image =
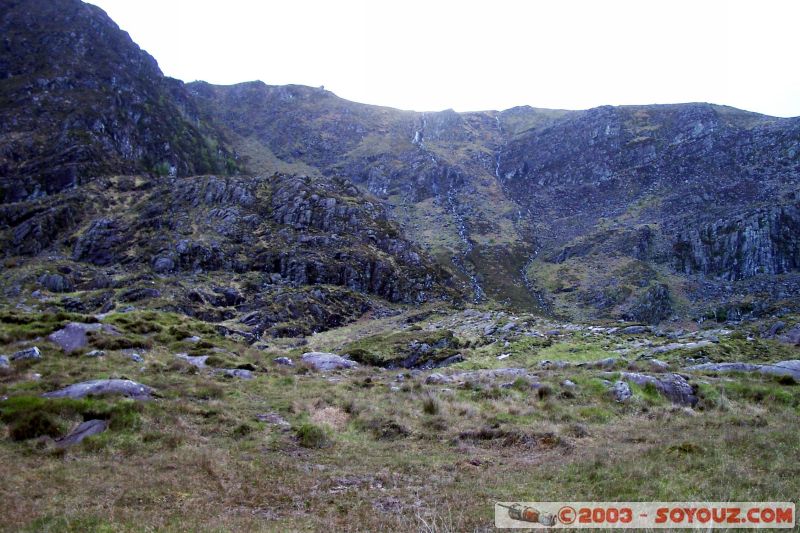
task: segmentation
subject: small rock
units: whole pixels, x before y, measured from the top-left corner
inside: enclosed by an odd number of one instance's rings
[[[58,448],[66,448],[78,444],[86,438],[104,432],[108,426],[108,422],[104,420],[98,420],[94,419],[83,422],[67,435],[55,441]]]
[[[502,333],[503,332],[508,332],[516,328],[518,323],[514,322],[510,322],[506,324],[501,328]]]
[[[657,372],[666,372],[669,368],[669,364],[663,361],[656,359],[647,360],[651,370]]]
[[[201,338],[198,336],[192,336],[184,339],[183,338],[183,342],[195,343],[200,342]]]
[[[567,389],[573,389],[577,387],[577,385],[572,381],[568,379],[565,380],[561,382],[561,386]]]
[[[41,359],[41,353],[38,347],[34,347],[36,346],[30,348],[16,352],[11,356],[11,360],[15,361],[20,360],[37,360]]]
[[[650,328],[646,326],[636,325],[634,326],[629,326],[621,329],[619,332],[623,334],[643,334],[648,332]]]
[[[278,365],[294,367],[294,363],[293,360],[287,357],[278,357],[274,359],[273,358],[273,363],[277,364]]]
[[[136,353],[131,353],[129,356],[130,360],[131,360],[137,363],[141,363],[145,361],[144,360],[143,358],[140,354]]]
[[[496,326],[494,325],[488,325],[484,327],[483,334],[486,336],[492,335],[496,330]]]
[[[253,372],[249,370],[237,368],[235,369],[221,369],[221,371],[225,377],[237,378],[245,380],[250,380],[254,378]]]
[[[633,394],[629,386],[626,382],[622,381],[616,381],[611,389],[611,393],[616,402],[624,402],[631,398]]]
[[[505,353],[498,356],[497,357],[498,360],[503,360],[508,358],[512,354],[508,353]]]
[[[91,357],[102,357],[106,355],[105,351],[99,350],[92,350],[86,354],[86,356]]]
[[[209,356],[190,356],[184,353],[176,354],[176,358],[183,360],[195,367],[201,369],[206,368],[206,362]]]
[[[545,332],[545,335],[548,336],[557,336],[561,335],[561,331],[556,329],[552,330],[549,330]]]
[[[557,361],[543,360],[538,363],[538,367],[542,369],[562,369],[570,366],[570,363],[563,361]]]
[[[10,364],[8,357],[3,355],[4,356],[0,356],[0,368],[7,368],[11,365]]]
[[[175,268],[175,264],[173,260],[169,257],[162,256],[155,259],[153,263],[153,268],[156,272],[163,273],[171,271]]]
[[[773,337],[779,332],[784,329],[786,325],[785,322],[781,321],[776,321],[770,328],[766,336],[767,337]]]
[[[439,384],[449,382],[450,378],[440,373],[433,373],[425,379],[425,384]]]
[[[263,413],[261,414],[257,414],[255,417],[258,421],[287,428],[290,427],[290,423],[278,414],[274,413]]]
[[[320,352],[306,352],[301,357],[302,361],[317,371],[327,371],[339,369],[348,369],[358,367],[357,363],[353,361],[332,353]]]

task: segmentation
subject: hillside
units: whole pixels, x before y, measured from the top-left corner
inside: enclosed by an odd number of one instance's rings
[[[348,102],[324,90],[297,86],[273,87],[256,82],[227,87],[196,83],[188,85],[208,120],[225,126],[248,163],[256,169],[291,168],[346,177],[387,202],[395,218],[413,239],[470,282],[474,299],[490,298],[524,308],[535,308],[567,317],[586,319],[620,318],[651,323],[673,317],[736,319],[795,307],[799,288],[800,245],[797,238],[800,167],[800,119],[779,119],[710,104],[608,107],[570,112],[522,107],[500,112],[466,113],[414,113]]]
[[[0,531],[487,531],[494,528],[497,501],[787,501],[800,494],[797,429],[800,415],[800,119],[774,118],[711,104],[605,107],[578,112],[519,107],[503,111],[420,113],[348,102],[322,89],[251,82],[226,87],[172,80],[102,10],[76,0],[0,0],[0,503]]]

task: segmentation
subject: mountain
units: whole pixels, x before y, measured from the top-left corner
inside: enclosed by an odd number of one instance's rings
[[[84,269],[102,251],[104,265],[117,268],[115,275],[170,276],[180,286],[180,277],[208,272],[278,274],[291,287],[334,286],[389,302],[454,297],[494,302],[576,320],[623,320],[654,323],[669,319],[732,320],[795,309],[800,291],[800,200],[797,195],[800,172],[800,119],[781,119],[711,104],[604,107],[582,111],[548,110],[524,106],[502,111],[421,113],[349,102],[323,89],[252,82],[229,86],[182,82],[164,77],[153,58],[138,48],[100,9],[77,1],[4,1],[2,22],[0,162],[6,259],[34,265],[48,254],[61,254]],[[194,182],[247,190],[258,205],[242,205],[224,194],[222,203],[205,204],[202,190],[182,204],[174,196]],[[184,259],[181,251],[196,244],[203,259]],[[268,261],[254,259],[266,249],[274,250]],[[288,205],[270,203],[278,190]],[[80,253],[86,237],[100,239]],[[180,222],[182,216],[198,217],[198,223]],[[119,247],[131,246],[127,254],[114,252]],[[207,312],[186,305],[187,313]]]
[[[198,120],[197,112],[182,82],[163,76],[154,58],[140,49],[100,8],[74,0],[3,0],[0,4],[0,32],[2,39],[0,55],[0,200],[6,202],[23,200],[47,193],[53,193],[102,175],[142,173],[176,174],[180,176],[233,171],[236,167],[235,157],[213,127]]]
[[[414,113],[348,102],[324,90],[296,86],[272,87],[256,82],[222,88],[198,82],[188,86],[208,120],[226,127],[249,165],[259,169],[277,168],[344,176],[387,202],[395,218],[415,241],[470,282],[475,299],[489,298],[578,319],[620,318],[653,323],[671,317],[733,319],[794,308],[800,285],[800,249],[799,238],[800,119],[781,119],[710,104],[604,107],[582,111],[545,110],[521,107],[500,112],[458,113]]]
[[[4,256],[3,285],[6,297],[24,306],[54,305],[57,309],[87,313],[139,306],[175,311],[219,324],[253,341],[263,336],[301,336],[353,321],[368,312],[379,313],[392,303],[414,303],[458,296],[451,276],[404,235],[378,200],[368,197],[346,180],[271,173],[240,175],[235,153],[218,125],[201,117],[193,96],[180,81],[164,77],[153,58],[144,52],[98,8],[75,0],[26,0],[2,2],[3,49],[0,58],[0,185],[0,240]],[[42,289],[57,296],[37,298]]]

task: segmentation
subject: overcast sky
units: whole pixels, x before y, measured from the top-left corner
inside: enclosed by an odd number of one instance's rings
[[[269,84],[323,85],[340,96],[355,101],[423,111],[453,108],[458,111],[502,109],[525,104],[537,107],[576,109],[605,105],[708,101],[779,116],[800,116],[800,28],[800,0],[618,0],[482,0],[341,0],[93,0],[157,60],[165,74],[187,81],[200,79],[220,85],[259,79]]]

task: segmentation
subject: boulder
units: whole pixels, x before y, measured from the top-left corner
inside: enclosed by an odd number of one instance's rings
[[[697,405],[698,399],[693,388],[684,377],[678,374],[666,374],[656,377],[645,374],[629,372],[623,372],[620,377],[626,381],[632,382],[642,387],[651,384],[663,395],[676,404],[692,406]]]
[[[225,377],[236,378],[246,380],[250,380],[254,378],[253,372],[246,369],[237,368],[235,369],[219,369]]]
[[[139,400],[143,400],[150,399],[154,389],[145,385],[126,379],[98,379],[74,384],[59,390],[43,394],[42,396],[46,398],[82,398],[89,396],[120,395]]]
[[[176,358],[180,359],[185,361],[191,365],[197,368],[202,369],[206,368],[206,362],[209,356],[190,356],[187,354],[182,353],[180,354],[176,354]]]
[[[793,327],[789,330],[783,334],[777,337],[778,341],[786,343],[800,346],[800,324]]]
[[[153,271],[160,273],[164,273],[172,271],[175,267],[175,263],[173,259],[165,256],[161,256],[154,259],[153,264]]]
[[[450,378],[440,373],[431,373],[425,380],[425,384],[440,384],[445,383],[450,381]]]
[[[59,346],[63,350],[68,353],[79,350],[87,346],[89,342],[87,332],[102,330],[114,334],[118,333],[113,327],[96,323],[91,324],[81,323],[69,323],[63,328],[52,333],[48,336],[48,340]]]
[[[663,361],[656,359],[648,359],[648,365],[652,371],[657,372],[666,372],[669,368],[669,364]]]
[[[336,354],[323,352],[306,352],[301,357],[302,361],[309,366],[318,371],[328,371],[340,369],[347,369],[356,367],[359,365],[352,360],[346,359]]]
[[[41,353],[38,347],[35,346],[30,348],[15,352],[11,357],[11,360],[15,361],[22,360],[37,360],[41,359]]]
[[[0,356],[0,368],[6,368],[10,366],[10,363],[8,357],[3,355],[4,356]]]
[[[39,277],[38,282],[40,284],[49,291],[55,293],[66,292],[70,292],[73,290],[73,286],[71,282],[61,274],[51,274],[47,273]]]
[[[58,448],[66,448],[78,444],[86,438],[104,432],[108,427],[108,421],[94,419],[83,422],[67,435],[55,441]]]
[[[633,394],[629,386],[626,382],[622,381],[618,381],[613,384],[610,391],[615,401],[620,402],[624,402],[631,398]]]

